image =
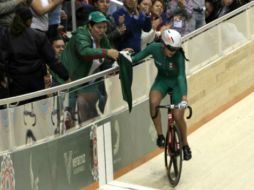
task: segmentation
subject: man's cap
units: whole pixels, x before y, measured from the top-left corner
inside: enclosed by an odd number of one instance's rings
[[[108,22],[107,18],[105,16],[102,12],[98,11],[93,11],[95,12],[91,12],[89,15],[89,16],[88,20],[96,23],[104,22]]]

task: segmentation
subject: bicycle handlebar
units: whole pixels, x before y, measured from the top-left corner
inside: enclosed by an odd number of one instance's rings
[[[187,109],[187,107],[189,111],[189,115],[185,118],[190,119],[192,116],[192,107],[188,105],[187,106],[186,108],[182,108],[178,105],[170,104],[168,105],[160,105],[156,107],[156,112],[155,116],[151,117],[154,118],[156,118],[158,114],[158,110],[161,108],[172,109]]]
[[[187,107],[189,111],[189,115],[185,118],[190,119],[192,116],[192,107],[188,105]]]

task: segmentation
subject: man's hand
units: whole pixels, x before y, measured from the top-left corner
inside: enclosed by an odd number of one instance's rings
[[[63,9],[62,11],[61,9],[60,14],[60,18],[63,20],[67,20],[68,18],[68,16]]]
[[[121,15],[123,16],[119,16],[118,19],[118,23],[119,25],[123,25],[125,22],[125,15]]]
[[[52,84],[52,81],[51,76],[52,75],[48,74],[44,76],[44,80],[45,88],[50,88]]]
[[[113,59],[116,60],[118,59],[119,55],[119,51],[115,49],[108,49],[107,52],[107,56],[108,56]]]
[[[124,34],[126,30],[126,26],[123,24],[121,25],[120,25],[117,27],[116,28],[120,34],[120,35]]]

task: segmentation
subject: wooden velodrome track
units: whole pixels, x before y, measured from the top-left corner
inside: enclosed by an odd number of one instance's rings
[[[193,159],[183,164],[182,176],[178,185],[175,189],[180,190],[249,190],[254,189],[254,105],[254,91],[252,93],[198,129],[189,135],[189,142],[192,148],[193,154]],[[117,182],[129,185],[129,187],[115,189],[147,189],[151,189],[168,190],[172,189],[169,184],[164,166],[164,158],[162,153],[146,163],[117,179]],[[109,188],[113,190],[115,188]]]

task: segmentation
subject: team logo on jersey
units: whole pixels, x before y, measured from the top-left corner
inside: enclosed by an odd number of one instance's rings
[[[13,165],[13,163],[11,159],[9,154],[7,154],[3,156],[3,159],[1,163],[1,190],[15,190],[15,179],[14,174],[15,176]]]
[[[171,62],[169,64],[169,69],[171,69],[176,68],[176,64]]]
[[[97,181],[99,177],[98,168],[98,163],[97,146],[97,137],[96,130],[97,126],[95,125],[94,124],[91,128],[90,134],[91,146],[91,151],[92,161],[91,172],[93,176],[94,180],[96,180]]]

